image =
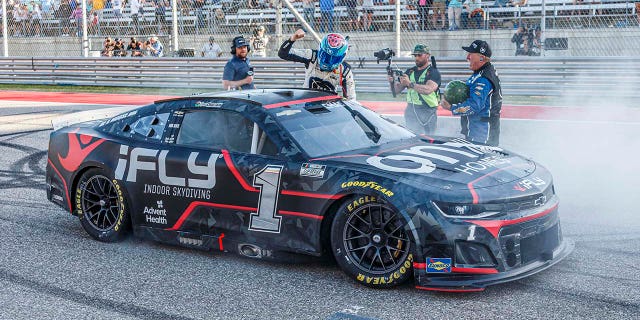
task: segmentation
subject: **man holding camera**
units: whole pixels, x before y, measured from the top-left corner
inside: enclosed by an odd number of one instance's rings
[[[248,41],[242,36],[238,36],[232,40],[231,53],[234,56],[225,64],[223,75],[223,88],[226,90],[239,89],[254,89],[255,87],[253,83],[253,68],[250,64],[249,58],[247,58],[247,55],[250,50]]]
[[[441,82],[441,76],[437,68],[430,64],[430,50],[425,44],[417,44],[412,53],[415,59],[415,66],[406,70],[404,74],[397,79],[390,75],[388,79],[390,83],[394,82],[394,88],[395,92],[400,92],[407,87],[407,105],[404,115],[406,127],[410,130],[417,134],[431,134],[435,131],[437,124],[437,108],[439,101],[439,89]]]

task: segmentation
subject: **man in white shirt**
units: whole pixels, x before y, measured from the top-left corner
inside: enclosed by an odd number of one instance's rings
[[[220,57],[222,54],[222,50],[220,46],[216,43],[214,42],[214,38],[212,35],[209,39],[209,43],[204,45],[201,51],[201,56],[207,58],[213,58]]]

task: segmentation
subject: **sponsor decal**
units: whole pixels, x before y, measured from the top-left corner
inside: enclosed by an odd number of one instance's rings
[[[114,227],[114,231],[119,231],[123,222],[125,206],[124,202],[124,198],[121,187],[120,186],[118,182],[115,179],[111,181],[114,184],[120,205],[118,209],[118,218]]]
[[[431,159],[445,162],[452,165],[460,163],[460,160],[451,156],[457,155],[473,159],[477,159],[479,155],[492,152],[501,152],[502,148],[476,145],[462,139],[455,139],[441,145],[430,145],[416,146],[399,151],[400,154],[394,154],[382,157],[380,156],[373,156],[366,159],[367,163],[375,167],[386,171],[424,174],[433,172],[437,167]],[[471,175],[478,173],[490,168],[497,167],[503,164],[508,164],[512,161],[502,155],[492,155],[476,161],[472,161],[464,163],[453,169]],[[409,168],[395,166],[402,161],[409,161],[414,163],[415,165]]]
[[[180,197],[185,198],[205,199],[207,200],[211,199],[211,189],[190,188],[186,187],[171,186],[152,184],[144,184],[144,194],[152,194],[159,195]]]
[[[58,159],[62,167],[69,172],[75,171],[89,154],[96,148],[106,140],[100,139],[94,141],[94,137],[82,134],[78,135],[74,132],[68,133],[68,153],[64,158],[58,153]]]
[[[341,185],[342,189],[347,188],[355,187],[372,189],[378,191],[383,194],[391,198],[394,194],[394,192],[393,192],[387,188],[383,187],[377,183],[372,181],[365,182],[363,181],[349,181],[347,182],[343,182]]]
[[[535,186],[541,186],[546,184],[546,182],[542,179],[538,177],[532,177],[534,178],[529,178],[523,179],[517,182],[516,183],[513,188],[515,190],[525,192],[523,191],[529,190]]]
[[[167,173],[167,165],[166,160],[169,150],[157,150],[138,147],[132,149],[129,153],[129,147],[125,145],[121,145],[120,152],[121,157],[118,162],[115,172],[116,179],[136,183],[139,171],[149,171],[157,173],[159,181],[164,185],[193,188],[212,189],[216,184],[215,162],[221,155],[214,152],[210,154],[205,165],[199,165],[195,163],[201,152],[191,152],[189,155],[185,172],[185,176],[169,176]]]
[[[369,284],[390,284],[396,282],[400,277],[406,273],[411,270],[413,259],[413,255],[409,254],[407,258],[400,268],[394,272],[387,276],[376,276],[372,277],[359,273],[356,278],[358,281]]]
[[[296,114],[302,112],[301,110],[290,110],[286,109],[277,113],[276,114],[277,117],[284,116],[291,116]]]
[[[326,169],[326,165],[303,163],[300,170],[300,176],[304,176],[318,178],[324,178],[325,171]]]
[[[203,107],[218,108],[222,106],[224,104],[221,102],[203,101],[198,101],[195,103],[195,107]]]
[[[455,109],[451,110],[454,112],[459,113],[465,113],[469,111],[470,107],[469,106],[465,106],[463,107],[459,107]]]
[[[451,271],[451,258],[427,258],[427,270],[426,268],[427,273],[450,273]]]
[[[143,213],[145,216],[145,221],[148,223],[162,224],[166,225],[167,223],[166,214],[166,210],[163,206],[163,200],[158,200],[155,207],[149,207],[145,206]]]
[[[52,197],[52,199],[60,202],[63,202],[63,197],[59,195],[53,194]]]
[[[137,114],[137,110],[132,110],[134,111],[131,111],[117,115],[114,117],[104,122],[106,124],[112,123],[117,121],[134,115]]]
[[[351,212],[358,207],[364,204],[373,202],[377,202],[377,201],[376,197],[366,196],[362,197],[360,197],[356,199],[354,199],[351,203],[347,205],[347,209]]]
[[[534,205],[539,206],[541,206],[545,204],[547,200],[546,196],[545,195],[541,195],[540,197],[535,200],[534,201]]]

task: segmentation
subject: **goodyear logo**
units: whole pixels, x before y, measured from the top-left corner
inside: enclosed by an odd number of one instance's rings
[[[451,258],[427,258],[427,273],[450,273],[451,271]]]
[[[380,192],[385,195],[389,197],[391,197],[395,194],[392,191],[382,186],[375,182],[371,181],[366,182],[364,181],[349,181],[347,182],[343,182],[341,185],[342,189],[347,188],[357,187],[362,188],[373,189]]]

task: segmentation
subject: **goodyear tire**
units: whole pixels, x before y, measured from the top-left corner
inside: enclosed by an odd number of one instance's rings
[[[77,185],[75,193],[75,209],[82,226],[89,235],[97,240],[105,242],[115,242],[123,239],[128,232],[130,223],[128,206],[126,200],[125,192],[117,181],[99,169],[90,169],[82,175]]]
[[[386,288],[398,285],[408,280],[413,274],[412,270],[413,256],[411,252],[412,244],[408,235],[405,230],[406,221],[395,209],[371,196],[356,196],[344,203],[338,211],[331,228],[331,246],[337,262],[343,271],[358,282],[371,287]]]

